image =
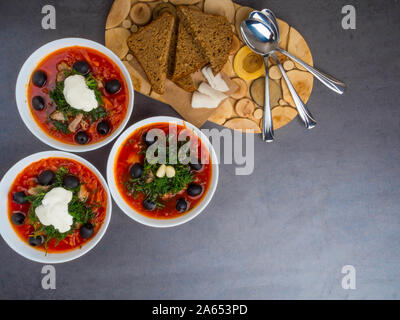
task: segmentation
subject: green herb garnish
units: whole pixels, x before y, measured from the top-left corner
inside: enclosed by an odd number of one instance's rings
[[[89,112],[92,122],[94,122],[100,119],[107,117],[108,113],[106,111],[103,107],[100,106],[94,109]]]
[[[56,105],[56,111],[62,112],[66,120],[72,117],[76,117],[79,113],[83,114],[85,119],[94,122],[101,119],[106,118],[108,115],[107,111],[104,109],[103,105],[104,105],[101,92],[98,88],[98,84],[96,79],[90,74],[84,79],[89,89],[93,90],[98,103],[98,107],[94,109],[89,112],[85,112],[74,108],[69,105],[66,100],[63,93],[64,87],[64,81],[57,82],[55,87],[49,94],[50,97]],[[48,121],[52,122],[54,126],[54,129],[65,134],[69,134],[68,126],[66,122],[53,120],[48,116]],[[66,71],[64,72],[67,77],[76,74],[80,74],[73,71]]]
[[[65,134],[69,134],[70,132],[70,130],[68,128],[68,124],[64,122],[60,121],[53,120],[52,123],[55,129],[56,130],[60,132]]]
[[[186,165],[179,163],[173,165],[175,172],[175,176],[171,178],[165,176],[161,178],[155,176],[160,164],[157,163],[151,164],[145,155],[143,166],[143,173],[141,177],[136,179],[130,178],[125,184],[126,187],[129,193],[136,197],[140,193],[144,194],[146,198],[154,202],[158,208],[164,207],[162,198],[167,195],[174,195],[188,186],[193,180],[193,174],[191,173],[189,165]],[[167,161],[166,165],[168,165],[170,155],[168,146],[166,151]],[[145,153],[144,148],[141,152]]]
[[[92,75],[90,75],[85,79],[86,85],[87,85],[89,89],[93,90],[97,89],[98,85],[96,79],[94,79]]]
[[[28,221],[34,228],[33,236],[35,237],[41,235],[45,235],[45,241],[44,245],[47,254],[47,245],[50,240],[55,239],[57,240],[56,246],[69,235],[73,233],[79,226],[88,222],[94,217],[93,208],[95,206],[89,206],[84,202],[80,200],[78,196],[81,186],[81,185],[74,189],[67,189],[73,192],[73,196],[68,205],[68,212],[73,218],[73,224],[71,228],[68,232],[62,233],[60,232],[52,226],[45,226],[41,224],[35,212],[36,208],[41,205],[43,199],[48,191],[54,188],[63,186],[63,177],[69,173],[68,169],[64,167],[60,167],[55,173],[55,177],[54,181],[46,190],[42,190],[36,195],[27,196],[26,198],[31,204],[28,213]]]

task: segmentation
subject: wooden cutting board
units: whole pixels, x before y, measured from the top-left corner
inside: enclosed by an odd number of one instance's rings
[[[233,32],[239,40],[237,48],[231,54],[227,63],[222,71],[233,93],[238,88],[237,83],[243,83],[235,71],[234,63],[238,50],[245,45],[241,39],[239,27],[241,22],[248,17],[253,8],[241,6],[229,0],[162,0],[156,1],[140,0],[114,0],[106,22],[105,40],[106,46],[114,52],[123,62],[130,73],[135,90],[143,94],[170,105],[186,120],[199,128],[208,120],[232,129],[241,130],[248,129],[260,134],[263,114],[263,102],[257,100],[258,105],[253,99],[249,89],[257,86],[262,87],[260,80],[245,80],[244,90],[228,98],[215,109],[195,109],[191,107],[191,100],[192,94],[185,91],[167,79],[165,94],[159,95],[153,91],[142,68],[129,50],[126,41],[132,32],[136,32],[141,27],[132,22],[137,19],[138,10],[137,3],[145,3],[143,13],[148,15],[159,3],[168,2],[174,5],[189,5],[194,6],[205,12],[226,16],[231,23]],[[285,82],[276,66],[270,62],[270,79],[272,114],[275,129],[279,129],[293,120],[298,114]],[[285,22],[278,19],[281,32],[280,47],[288,51],[313,66],[313,60],[311,52],[306,42],[299,32]],[[300,66],[290,61],[285,56],[277,54],[304,103],[307,103],[313,89],[313,77]],[[205,81],[202,75],[200,71],[194,75],[196,82]]]

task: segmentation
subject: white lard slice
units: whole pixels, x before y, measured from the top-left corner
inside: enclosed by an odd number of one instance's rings
[[[197,91],[193,93],[192,98],[192,107],[195,108],[215,108],[219,105],[220,101],[220,99],[206,95]]]
[[[198,90],[199,92],[209,96],[212,97],[214,97],[220,100],[220,102],[226,98],[227,98],[227,95],[219,91],[212,88],[211,86],[204,82],[202,82],[199,87]]]
[[[215,77],[211,68],[212,67],[207,66],[202,69],[202,72],[204,76],[207,80],[210,86],[214,89],[221,92],[225,92],[229,91],[229,88],[225,81],[222,78],[221,74],[219,72]]]

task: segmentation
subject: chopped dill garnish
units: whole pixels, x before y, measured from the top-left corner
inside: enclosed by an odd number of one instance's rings
[[[47,226],[42,225],[35,212],[36,208],[40,206],[44,197],[51,189],[63,186],[63,177],[69,173],[68,169],[64,167],[60,167],[55,173],[55,177],[54,181],[46,190],[42,190],[36,195],[27,196],[26,199],[31,204],[28,212],[28,221],[34,228],[33,237],[43,235],[45,238],[44,246],[47,254],[47,243],[53,239],[57,240],[56,246],[69,235],[73,233],[79,226],[88,222],[94,217],[93,208],[95,206],[89,206],[84,202],[80,200],[78,196],[81,185],[73,189],[67,189],[73,192],[72,200],[68,203],[68,212],[73,218],[73,223],[72,228],[68,232],[62,233],[60,232],[51,225]]]
[[[84,114],[84,118],[92,122],[108,117],[108,112],[104,109],[101,91],[99,90],[97,80],[90,74],[84,79],[89,89],[93,90],[99,107],[93,109],[89,112],[82,111],[74,108],[69,105],[66,100],[63,92],[64,88],[64,81],[56,82],[55,88],[49,93],[50,97],[56,105],[56,111],[62,112],[66,120],[72,117],[76,117],[80,113]],[[62,133],[66,134],[70,133],[68,126],[66,122],[54,120],[48,117],[48,121],[54,125],[54,129]],[[76,74],[80,74],[73,71],[66,71],[64,72],[67,77]]]
[[[187,187],[193,180],[193,175],[190,169],[190,166],[179,163],[172,165],[174,167],[175,173],[174,177],[170,178],[166,176],[160,178],[156,176],[157,171],[161,165],[157,163],[150,164],[146,156],[143,165],[143,172],[141,177],[134,179],[130,178],[125,184],[127,191],[136,198],[139,192],[145,195],[146,199],[150,200],[155,203],[158,208],[163,208],[163,203],[162,198],[167,195],[174,195]],[[168,165],[169,157],[171,156],[167,146],[167,161],[166,165]],[[142,149],[141,152],[146,153]]]

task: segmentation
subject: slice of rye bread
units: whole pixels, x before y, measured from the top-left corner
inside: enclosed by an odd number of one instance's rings
[[[168,12],[164,12],[163,14],[149,24],[130,36],[127,41],[128,46],[144,70],[154,91],[159,94],[163,94],[165,90],[165,81],[167,77],[168,69],[168,60],[170,53],[171,40],[173,36],[175,19],[173,15]]]
[[[174,72],[172,78],[173,81],[176,81],[189,75],[192,73],[197,71],[208,63],[207,58],[203,54],[201,49],[195,43],[193,38],[187,31],[181,21],[178,26],[178,31],[176,47],[175,63]],[[185,83],[188,83],[186,79]]]
[[[175,67],[176,55],[176,48],[178,36],[177,37],[178,24],[178,20],[177,17],[174,21],[173,33],[172,34],[171,41],[169,49],[168,58],[168,67],[167,78],[172,80]]]
[[[174,81],[175,85],[176,84],[183,89],[188,92],[193,92],[197,90],[197,87],[196,87],[191,75],[189,74],[190,75],[185,76]]]
[[[186,6],[178,6],[177,12],[181,22],[183,22],[184,26],[194,39],[196,43],[202,50],[203,55],[208,59],[214,73],[215,74],[219,73],[228,60],[229,54],[233,39],[233,34],[231,25],[226,17],[209,14],[203,12]]]

